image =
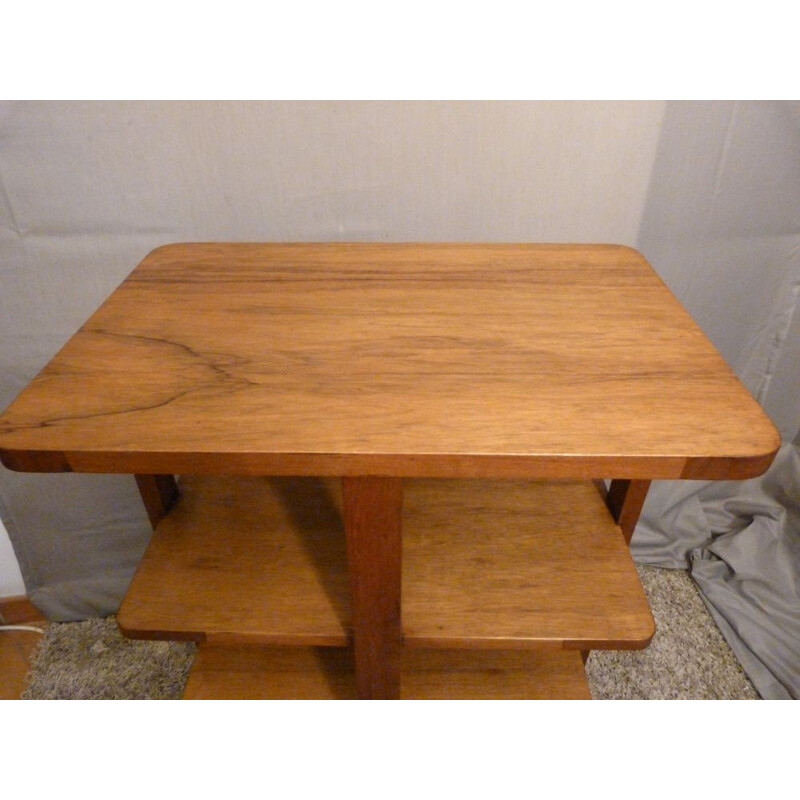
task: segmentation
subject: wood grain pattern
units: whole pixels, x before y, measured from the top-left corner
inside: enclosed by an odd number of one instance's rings
[[[406,493],[404,523],[403,626],[406,646],[447,648],[634,649],[647,647],[656,628],[624,538],[592,483],[533,483],[525,481],[451,481],[409,481]]]
[[[346,645],[350,640],[350,614],[347,564],[339,488],[314,479],[268,478],[194,478],[184,475],[180,482],[181,496],[172,512],[159,523],[117,614],[117,621],[123,633],[134,638],[185,639],[229,643],[254,642],[301,645]]]
[[[398,244],[170,244],[151,253],[0,418],[0,458],[10,469],[169,474],[191,473],[566,478],[746,478],[765,470],[780,442],[773,426],[639,252],[614,245]]]
[[[653,620],[624,540],[592,482],[546,484],[518,481],[405,480],[403,501],[402,634],[407,647],[468,648],[576,649],[645,647],[653,633]],[[159,524],[117,617],[126,635],[145,638],[189,638],[227,644],[254,643],[309,645],[345,645],[352,639],[342,494],[339,480],[302,479],[181,477],[181,497],[172,513]],[[400,590],[392,570],[382,584],[379,571],[364,577],[369,588],[355,587],[357,597],[376,595],[377,621],[366,620],[367,630],[387,623],[391,634]],[[389,563],[399,564],[396,552]]]
[[[587,700],[591,697],[579,653],[565,651],[541,653],[492,651],[482,652],[411,650],[402,655],[400,699],[523,699]],[[353,650],[336,648],[284,648],[201,644],[187,683],[184,699],[194,700],[217,699],[237,700],[260,699],[357,699]]]

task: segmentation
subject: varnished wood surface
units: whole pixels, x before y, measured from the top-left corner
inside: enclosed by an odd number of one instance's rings
[[[351,624],[358,691],[360,699],[398,699],[400,691],[399,659],[401,642],[402,518],[403,481],[398,478],[372,477],[344,477],[342,481],[343,512],[350,583]]]
[[[525,481],[452,481],[411,481],[405,497],[404,538],[403,621],[404,640],[408,646],[524,648],[629,649],[646,647],[654,634],[655,624],[625,541],[592,482],[570,483],[532,483]]]
[[[746,478],[764,471],[779,443],[776,430],[639,253],[620,246],[467,244],[185,244],[162,247],[150,254],[0,418],[0,459],[12,469],[157,474],[201,473],[498,477]]]
[[[593,482],[547,484],[513,481],[404,480],[401,620],[406,647],[583,649],[645,647],[653,633],[654,623],[622,534],[612,520]],[[351,641],[351,619],[340,481],[300,478],[215,478],[183,476],[180,499],[171,513],[159,524],[119,612],[118,621],[126,635],[148,638],[190,638],[212,642],[341,645]],[[396,591],[387,582],[385,604],[397,601]]]
[[[277,644],[344,645],[350,640],[350,612],[347,564],[339,488],[315,479],[207,479],[182,477],[180,497],[171,513],[159,523],[116,616],[121,630],[130,637],[208,640],[214,642],[268,642]]]
[[[587,700],[591,698],[580,655],[576,652],[464,652],[411,650],[403,653],[399,695],[403,699],[572,699]],[[349,649],[331,648],[284,648],[201,644],[187,683],[184,699],[193,700],[216,699],[239,700],[274,699],[357,699],[353,652]]]

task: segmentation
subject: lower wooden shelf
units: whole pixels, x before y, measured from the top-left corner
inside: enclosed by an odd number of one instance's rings
[[[341,507],[336,484],[316,479],[272,478],[238,478],[182,476],[179,499],[172,511],[158,524],[116,617],[123,633],[134,638],[190,639],[234,643],[258,643],[305,645],[347,645],[349,638],[349,588]]]
[[[401,676],[401,699],[470,699],[591,700],[580,654],[574,651],[546,652],[517,651],[409,650],[403,653]],[[198,649],[198,653],[185,690],[184,699],[197,700],[213,699],[230,700],[278,699],[357,699],[352,652],[346,648],[322,647],[313,648],[240,645],[217,645],[203,642]]]
[[[511,481],[408,480],[404,482],[402,612],[403,640],[407,647],[494,649],[550,649],[640,648],[649,644],[655,625],[626,544],[594,484]],[[243,643],[306,646],[345,646],[350,642],[348,582],[340,484],[337,480],[298,478],[230,478],[183,476],[179,503],[159,524],[117,616],[124,634],[139,638],[189,639],[227,644]]]

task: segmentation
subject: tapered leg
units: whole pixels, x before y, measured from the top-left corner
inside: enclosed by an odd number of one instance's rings
[[[622,480],[618,479],[611,482],[606,500],[609,509],[612,515],[621,528],[627,543],[630,543],[650,486],[650,480]]]
[[[151,523],[154,530],[159,521],[167,514],[178,497],[178,487],[173,475],[155,474],[157,475],[135,475],[136,482]]]
[[[344,477],[342,481],[344,513],[350,581],[353,635],[357,689],[360,699],[399,699],[400,675],[399,669],[401,638],[400,600],[401,586],[401,535],[402,479],[377,477]]]

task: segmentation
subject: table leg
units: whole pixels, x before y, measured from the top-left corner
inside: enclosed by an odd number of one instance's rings
[[[357,688],[359,699],[398,699],[400,690],[400,649],[402,637],[400,611],[402,539],[401,535],[402,479],[378,477],[344,477],[342,481],[344,513],[350,581],[353,637]]]
[[[621,528],[627,543],[630,543],[650,486],[650,480],[624,480],[619,479],[611,481],[606,500],[609,509],[612,515]]]
[[[154,530],[159,521],[168,513],[178,496],[178,488],[174,476],[161,474],[149,475],[136,474],[135,477],[138,488]]]
[[[595,481],[610,512],[622,531],[627,544],[629,545],[644,504],[651,481],[647,480],[612,479],[607,490],[603,481]],[[581,654],[585,666],[592,651],[582,649]]]

